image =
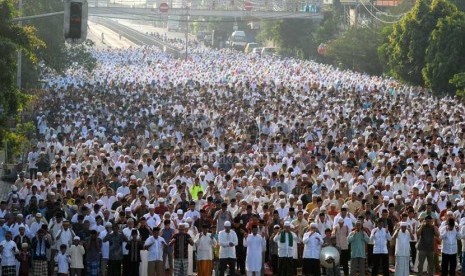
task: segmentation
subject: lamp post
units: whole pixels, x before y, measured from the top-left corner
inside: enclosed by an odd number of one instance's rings
[[[17,86],[20,90],[21,89],[22,83],[22,53],[21,49],[18,50],[17,59]],[[22,0],[19,0],[18,6],[18,10],[21,16],[22,16],[22,7],[23,5]],[[18,25],[21,26],[22,26],[22,21],[18,21]]]
[[[185,38],[185,59],[187,62],[188,56],[188,35],[189,21],[188,23],[189,17],[189,8],[186,4],[185,10],[186,8],[186,18],[185,23],[186,21]]]

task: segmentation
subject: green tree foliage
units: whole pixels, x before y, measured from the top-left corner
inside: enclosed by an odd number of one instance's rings
[[[465,13],[465,1],[463,0],[448,0],[452,3],[455,4],[457,8],[461,11],[464,11]]]
[[[0,54],[0,82],[0,101],[6,115],[14,115],[24,102],[27,97],[18,90],[16,86],[17,50],[21,49],[32,62],[37,61],[35,54],[36,50],[43,46],[43,42],[36,37],[34,28],[30,27],[21,27],[16,23],[12,21],[14,15],[16,15],[12,0],[0,0]]]
[[[456,74],[455,74],[451,80],[450,79],[450,83],[454,85],[456,89],[456,95],[461,98],[464,99],[465,99],[465,72],[460,73]]]
[[[77,64],[91,70],[95,65],[95,60],[86,49],[80,45],[75,46],[66,44],[63,34],[63,30],[64,18],[62,14],[53,16],[28,20],[24,24],[34,26],[37,30],[38,37],[45,42],[46,46],[36,52],[38,59],[44,63],[44,65],[54,70],[59,73],[61,73],[74,64]],[[62,11],[64,7],[62,0],[23,0],[23,15],[34,15]],[[24,76],[23,81],[25,87],[36,87],[39,74],[39,68],[28,62],[24,62],[22,67]]]
[[[2,109],[0,113],[0,141],[2,141],[8,133],[7,130],[13,117],[24,107],[30,97],[17,88],[16,83],[17,57],[18,50],[22,50],[25,55],[33,62],[37,61],[35,54],[34,54],[37,49],[44,46],[43,42],[36,37],[34,28],[28,27],[21,27],[16,23],[11,20],[18,15],[14,7],[12,0],[0,0],[0,82],[0,105]]]
[[[339,33],[338,26],[338,22],[340,22],[341,18],[336,12],[327,12],[323,14],[323,19],[321,23],[317,28],[315,34],[315,42],[318,44],[322,43],[326,43],[331,40],[335,38],[338,34]]]
[[[362,27],[358,28],[352,28],[336,39],[329,43],[327,52],[329,57],[333,59],[334,63],[339,66],[344,68],[351,69],[375,75],[378,75],[382,73],[382,66],[379,61],[378,57],[377,48],[380,44],[382,39],[379,30],[366,27]]]
[[[430,35],[435,28],[439,19],[450,15],[457,11],[456,7],[445,0],[418,0],[412,10],[405,15],[401,20],[388,30],[384,42],[379,49],[379,54],[381,59],[387,66],[387,72],[400,80],[416,85],[424,85],[422,71],[425,65],[425,56],[426,50],[429,44]]]
[[[272,41],[277,47],[279,53],[285,56],[292,56],[302,58],[310,58],[316,56],[317,45],[314,38],[313,33],[316,29],[317,25],[310,20],[294,18],[292,19],[285,19],[273,21],[266,21],[261,24],[262,29],[259,35],[259,39],[263,41]]]
[[[465,13],[457,12],[452,15],[439,20],[436,29],[432,32],[430,41],[426,51],[425,62],[425,66],[423,69],[423,75],[426,85],[436,92],[444,92],[449,93],[454,91],[454,86],[449,82],[456,73],[465,72]]]

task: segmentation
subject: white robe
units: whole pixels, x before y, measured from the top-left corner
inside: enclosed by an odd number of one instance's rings
[[[410,271],[409,272],[410,248],[410,234],[406,231],[404,234],[401,230],[396,239],[396,243],[395,254],[396,258],[395,269],[395,276],[408,276]]]
[[[247,248],[246,265],[246,270],[249,272],[260,272],[262,268],[263,261],[262,257],[266,247],[266,242],[264,238],[258,234],[254,236],[253,234],[249,234],[247,238],[244,239],[244,244]]]

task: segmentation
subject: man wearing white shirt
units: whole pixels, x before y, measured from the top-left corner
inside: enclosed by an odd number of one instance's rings
[[[396,260],[395,265],[395,276],[408,276],[410,271],[410,262],[409,264],[410,256],[410,241],[414,238],[412,231],[407,227],[409,226],[408,222],[400,222],[400,226],[395,232],[392,238],[396,240],[395,253]]]
[[[12,240],[12,235],[10,231],[5,232],[5,240],[3,240],[0,244],[1,261],[2,271],[2,275],[7,276],[17,275],[16,274],[16,262],[15,255],[19,253],[16,243]]]
[[[220,247],[219,254],[219,276],[225,276],[226,267],[229,266],[229,275],[235,276],[236,258],[236,250],[235,248],[238,244],[238,239],[236,233],[233,231],[231,231],[231,221],[224,221],[224,230],[220,231],[218,235],[218,239]]]
[[[213,266],[213,248],[216,247],[217,243],[216,239],[215,239],[213,234],[209,233],[208,232],[209,225],[203,225],[202,230],[195,238],[194,242],[196,246],[197,252],[197,276],[210,276],[212,272]]]
[[[317,223],[310,223],[310,230],[303,235],[304,250],[303,252],[302,275],[314,275],[319,276],[321,272],[320,267],[320,255],[321,247],[323,243],[323,238],[318,232]]]
[[[378,275],[378,271],[380,263],[383,265],[382,270],[384,276],[389,276],[389,261],[387,243],[389,241],[391,241],[391,236],[387,228],[383,228],[383,222],[380,218],[377,221],[377,227],[373,229],[370,236],[370,240],[374,243],[373,250],[373,264],[372,275]]]
[[[144,216],[146,220],[147,224],[151,229],[160,225],[161,221],[160,216],[154,212],[155,208],[154,204],[150,204],[148,208],[149,208],[149,213],[145,214]]]
[[[280,198],[279,203],[280,206],[276,209],[278,212],[280,219],[285,219],[287,216],[289,212],[289,208],[285,207],[286,203],[286,201],[285,199],[281,199]]]
[[[187,220],[187,218],[191,218],[194,222],[198,219],[200,218],[200,213],[195,209],[196,203],[193,201],[191,201],[189,205],[189,209],[184,213],[184,220]]]
[[[278,244],[278,276],[289,276],[294,275],[294,263],[293,259],[294,253],[294,243],[297,242],[297,235],[291,231],[291,222],[284,222],[284,230],[280,231],[272,240]]]
[[[31,239],[36,235],[38,230],[42,227],[43,222],[41,221],[42,219],[42,214],[39,212],[37,212],[35,216],[35,220],[32,223],[30,227],[29,236]]]
[[[102,242],[101,252],[102,256],[101,263],[101,268],[102,276],[106,276],[108,275],[107,271],[107,267],[109,256],[109,241],[106,242]],[[111,222],[106,222],[105,225],[105,230],[101,231],[99,234],[99,238],[103,241],[103,240],[107,235],[107,234],[111,232],[112,224]]]
[[[458,230],[458,226],[456,226],[455,221],[452,217],[447,221],[447,225],[445,228],[441,229],[439,237],[442,241],[442,254],[441,271],[441,275],[455,276],[455,274],[457,263],[457,251],[458,249],[457,244],[457,240],[461,239],[460,233]]]
[[[127,242],[123,242],[123,251],[122,249],[123,255],[123,275],[128,275],[129,257],[128,259],[129,250],[126,248]],[[126,237],[129,240],[131,236],[132,230],[136,228],[134,228],[135,221],[134,223],[134,219],[131,218],[127,220],[127,227],[122,230],[122,232]],[[137,237],[139,237],[139,232],[137,231],[138,232]]]
[[[128,180],[124,178],[123,178],[121,182],[122,182],[122,186],[118,187],[116,193],[118,194],[122,194],[124,198],[125,197],[130,193],[130,190],[128,186]]]
[[[338,224],[339,219],[342,218],[344,221],[344,226],[345,224],[348,228],[349,232],[353,230],[354,224],[356,221],[356,220],[355,216],[348,211],[348,206],[347,204],[343,204],[341,208],[341,212],[334,217],[333,228],[337,226]]]
[[[167,244],[163,237],[159,237],[159,233],[160,229],[159,227],[155,227],[152,232],[152,236],[151,236],[146,240],[144,245],[144,249],[148,250],[148,260],[147,275],[164,275],[165,271],[163,263],[163,251]]]
[[[59,249],[62,244],[66,245],[68,249],[71,247],[73,240],[76,235],[70,227],[70,225],[69,221],[65,220],[64,220],[60,229],[59,229],[54,237],[56,243],[55,243],[57,247],[55,248]]]
[[[246,262],[246,270],[248,276],[260,276],[263,268],[263,254],[266,249],[266,241],[262,236],[258,234],[258,226],[253,224],[252,229],[252,234],[250,234],[244,238],[244,247],[247,247]]]

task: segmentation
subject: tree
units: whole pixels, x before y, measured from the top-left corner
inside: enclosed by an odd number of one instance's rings
[[[436,29],[432,32],[429,44],[426,51],[425,62],[425,66],[422,71],[426,85],[431,88],[433,92],[440,93],[444,92],[449,93],[454,92],[454,87],[449,81],[458,73],[465,72],[465,13],[457,12],[452,15],[439,20]]]
[[[16,85],[17,51],[21,49],[32,62],[37,61],[34,51],[43,46],[43,42],[36,37],[34,28],[26,26],[21,27],[12,21],[15,11],[12,0],[2,0],[0,3],[0,53],[0,69],[0,87],[1,103],[4,110],[4,114],[9,115],[14,115],[24,102],[25,95],[20,92]]]
[[[451,80],[450,79],[450,83],[454,85],[456,89],[456,95],[461,98],[464,99],[465,99],[465,72],[460,73],[456,74],[455,74]]]
[[[271,40],[277,47],[279,53],[285,56],[292,56],[302,58],[307,58],[314,57],[316,54],[317,46],[313,34],[317,26],[311,20],[305,19],[291,18],[293,19],[285,19],[273,21],[265,21],[261,24],[262,28],[258,38],[263,41]]]
[[[37,57],[46,66],[54,70],[59,73],[63,73],[68,68],[74,64],[77,64],[91,70],[95,67],[95,60],[86,48],[80,45],[76,46],[66,44],[63,33],[64,18],[63,15],[57,15],[53,16],[40,18],[25,21],[25,24],[36,27],[38,37],[45,42],[46,47],[39,49],[36,53]],[[23,0],[23,15],[34,15],[62,11],[64,8],[62,0]],[[37,86],[37,82],[40,72],[40,68],[28,62],[24,62],[22,65],[24,87],[33,87]]]
[[[464,11],[465,13],[465,1],[461,0],[448,0],[452,3],[461,11]]]
[[[439,19],[452,14],[457,10],[455,6],[445,0],[418,0],[412,10],[405,15],[399,22],[395,23],[393,27],[386,28],[386,36],[384,42],[379,49],[379,55],[383,63],[387,64],[387,68],[388,73],[401,80],[414,85],[424,85],[422,70],[425,65],[425,54],[428,46],[431,33],[435,28]]]
[[[28,96],[18,89],[16,85],[17,54],[18,50],[22,50],[26,57],[33,62],[37,61],[35,54],[36,50],[44,45],[43,42],[36,37],[34,28],[26,26],[22,27],[12,21],[13,17],[19,15],[14,7],[12,0],[0,0],[0,54],[0,104],[2,108],[2,112],[0,112],[0,139],[2,142],[7,132],[8,121],[16,115],[23,107],[27,102]]]
[[[378,30],[365,27],[354,28],[356,27],[350,29],[342,35],[328,44],[328,56],[334,60],[335,65],[346,68],[352,69],[370,74],[379,75],[382,73],[382,66],[379,60],[377,50],[382,40],[380,33]]]

